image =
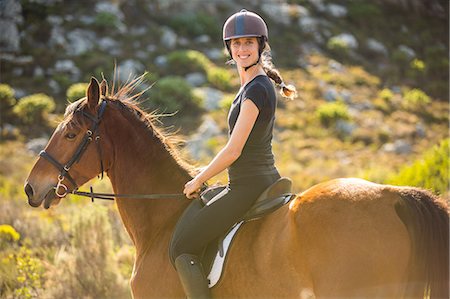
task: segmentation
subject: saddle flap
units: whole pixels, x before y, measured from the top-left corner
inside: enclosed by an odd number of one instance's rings
[[[252,207],[245,215],[243,218],[244,221],[247,221],[256,219],[279,208],[284,205],[288,202],[296,195],[292,193],[292,181],[288,178],[282,177],[266,189],[258,198]]]

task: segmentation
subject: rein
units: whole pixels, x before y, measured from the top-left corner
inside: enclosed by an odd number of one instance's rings
[[[165,194],[125,194],[103,193],[97,193],[93,192],[93,188],[90,186],[90,192],[81,191],[75,190],[70,193],[72,194],[91,198],[91,201],[94,202],[94,199],[111,200],[115,200],[115,198],[119,198],[140,199],[154,199],[175,198],[182,199],[186,198],[183,193]]]
[[[106,200],[113,200],[116,198],[152,199],[175,198],[186,198],[183,193],[169,194],[125,194],[103,193],[94,193],[92,187],[90,187],[90,192],[78,191],[78,186],[76,182],[69,173],[70,168],[79,161],[86,150],[91,141],[95,140],[97,151],[99,157],[100,173],[99,177],[103,179],[104,168],[103,165],[102,153],[99,141],[101,137],[98,135],[94,137],[95,133],[96,133],[107,105],[107,101],[103,100],[98,111],[97,116],[93,116],[82,110],[83,115],[90,119],[93,123],[92,127],[86,131],[86,134],[70,160],[64,165],[59,162],[52,156],[44,150],[40,152],[39,156],[45,159],[58,169],[60,172],[57,185],[53,187],[56,196],[63,199],[68,193],[91,198],[92,203],[95,198]],[[73,190],[69,192],[67,186],[62,183],[66,177],[73,186]]]

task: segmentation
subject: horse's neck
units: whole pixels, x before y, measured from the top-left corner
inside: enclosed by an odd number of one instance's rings
[[[136,194],[175,193],[182,193],[184,185],[190,177],[187,171],[181,167],[168,151],[160,139],[140,124],[132,124],[126,121],[122,123],[115,123],[114,127],[115,137],[112,141],[114,156],[111,168],[108,172],[115,193]],[[169,238],[180,215],[187,203],[179,199],[117,199],[117,205],[124,224],[138,251],[149,249],[154,241]]]

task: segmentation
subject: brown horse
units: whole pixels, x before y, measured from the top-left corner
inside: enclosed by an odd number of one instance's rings
[[[212,289],[213,297],[221,298],[448,298],[449,216],[446,203],[429,192],[415,188],[381,185],[358,179],[337,179],[317,185],[302,193],[288,205],[261,219],[245,224],[238,235],[231,250],[222,280]],[[137,83],[133,81],[113,95],[108,95],[105,81],[101,86],[92,78],[85,97],[67,107],[64,121],[58,126],[45,149],[46,154],[52,157],[53,163],[44,154],[38,159],[25,184],[30,206],[37,207],[43,203],[47,207],[60,202],[54,188],[59,183],[56,192],[63,196],[65,192],[63,185],[72,189],[96,176],[104,168],[116,193],[181,193],[184,185],[191,177],[190,170],[180,160],[162,132],[155,126],[151,116],[144,113],[134,104],[131,92]],[[137,249],[131,283],[134,298],[184,298],[183,291],[168,256],[169,240],[179,217],[188,204],[189,200],[163,199],[154,200],[117,198],[116,202],[125,227]],[[67,170],[58,163],[70,164],[83,142],[87,143],[82,152]],[[65,176],[69,173],[74,183]]]

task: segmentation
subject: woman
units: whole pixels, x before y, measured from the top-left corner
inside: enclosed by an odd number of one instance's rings
[[[223,40],[230,55],[237,68],[240,79],[241,87],[231,107],[228,117],[230,138],[226,145],[203,170],[185,185],[184,193],[188,199],[196,198],[201,187],[206,181],[228,168],[229,182],[225,190],[218,199],[204,207],[187,221],[183,222],[182,233],[173,238],[171,244],[171,254],[175,259],[175,265],[187,298],[210,298],[210,293],[207,281],[198,257],[208,244],[223,234],[246,213],[260,194],[280,177],[275,165],[271,144],[276,105],[276,94],[269,77],[280,87],[282,95],[293,99],[296,95],[295,87],[284,84],[282,79],[271,63],[267,26],[261,17],[252,12],[242,10],[226,20],[223,29]]]

